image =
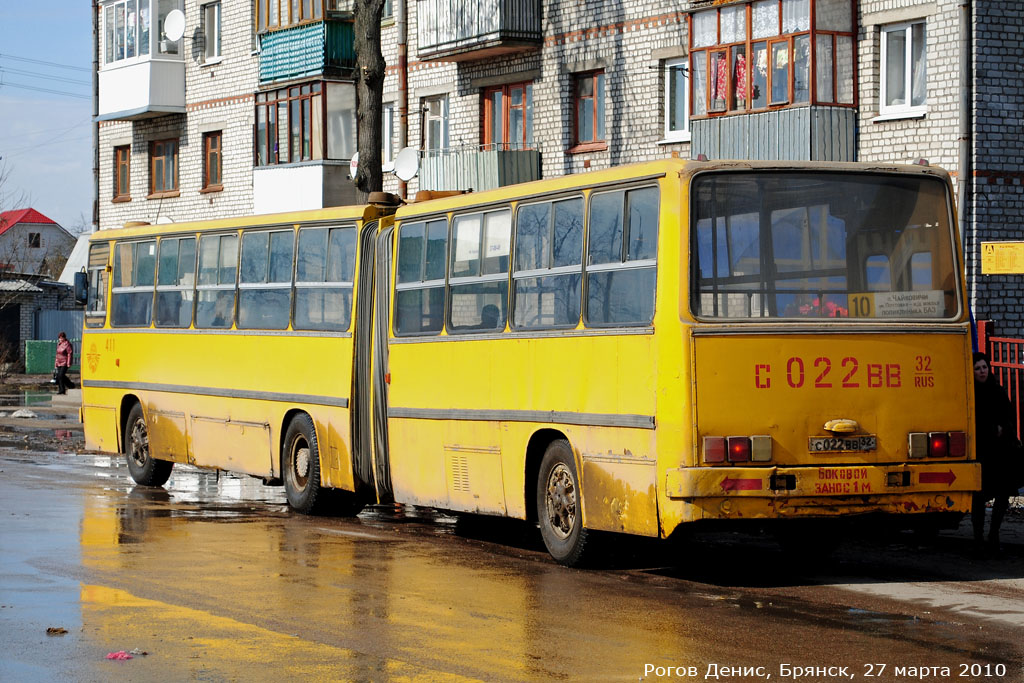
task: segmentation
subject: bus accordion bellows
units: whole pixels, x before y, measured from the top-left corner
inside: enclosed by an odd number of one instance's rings
[[[869,513],[916,520],[956,517],[967,511],[981,475],[974,451],[970,328],[949,176],[937,167],[823,163],[697,161],[668,159],[403,205],[377,204],[263,216],[99,231],[91,237],[87,309],[83,341],[83,417],[88,448],[125,454],[132,479],[142,485],[163,485],[175,463],[234,471],[284,485],[290,506],[301,512],[357,513],[369,503],[401,503],[536,521],[551,556],[567,566],[585,562],[593,550],[587,534],[613,532],[665,538],[694,521],[839,519]]]

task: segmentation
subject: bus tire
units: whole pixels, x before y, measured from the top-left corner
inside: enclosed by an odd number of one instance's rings
[[[123,446],[130,475],[137,484],[144,486],[159,487],[166,483],[171,473],[173,466],[173,462],[155,459],[150,452],[148,430],[141,404],[135,403],[129,413],[123,437]]]
[[[291,420],[286,431],[282,456],[282,471],[286,495],[289,505],[295,510],[303,514],[318,514],[328,502],[328,490],[322,487],[320,480],[320,463],[318,443],[314,423],[307,414],[299,414]]]
[[[548,445],[540,465],[537,487],[537,512],[542,538],[548,551],[556,562],[571,567],[583,565],[589,534],[582,524],[580,487],[572,448],[566,439],[558,439]]]

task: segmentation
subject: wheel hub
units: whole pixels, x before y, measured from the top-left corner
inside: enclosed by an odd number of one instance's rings
[[[148,436],[145,425],[144,420],[137,420],[132,426],[130,437],[130,451],[129,455],[134,463],[140,467],[144,467],[148,459]]]
[[[546,507],[552,530],[562,539],[567,538],[573,530],[575,524],[576,510],[576,494],[571,474],[568,468],[564,464],[560,463],[552,469],[548,479]]]

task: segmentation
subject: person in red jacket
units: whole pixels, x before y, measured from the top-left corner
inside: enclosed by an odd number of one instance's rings
[[[65,394],[68,388],[74,388],[74,384],[66,375],[73,363],[74,350],[72,345],[67,338],[65,332],[61,331],[58,336],[58,342],[56,351],[55,368],[55,377],[59,394]]]

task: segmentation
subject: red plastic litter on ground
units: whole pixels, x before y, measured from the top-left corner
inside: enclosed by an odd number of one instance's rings
[[[125,651],[119,651],[117,652],[111,652],[106,655],[106,659],[111,660],[128,660],[133,659],[132,655]]]

